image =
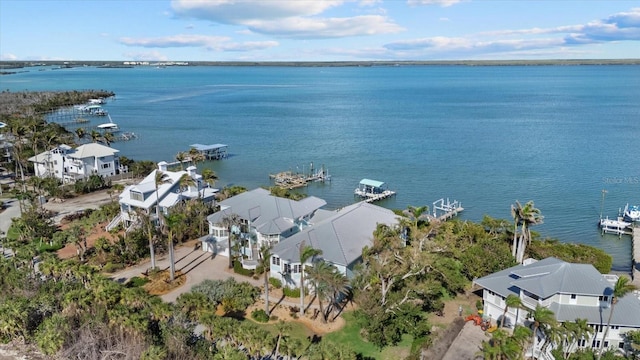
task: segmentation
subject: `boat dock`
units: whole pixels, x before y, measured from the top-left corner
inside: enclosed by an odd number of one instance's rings
[[[396,195],[396,191],[389,190],[384,182],[368,179],[362,179],[357,187],[354,191],[354,196],[364,199],[365,202],[370,203],[384,199]]]
[[[430,221],[441,222],[445,221],[456,216],[464,210],[460,202],[456,200],[450,201],[448,197],[445,202],[445,198],[441,198],[433,203],[433,214],[429,216]]]
[[[632,283],[640,290],[640,226],[637,225],[632,228],[632,269],[631,273],[632,279]]]
[[[222,144],[213,144],[209,145],[197,144],[193,144],[189,146],[204,156],[206,160],[220,160],[228,157],[228,145]]]
[[[323,165],[315,172],[312,163],[308,174],[302,173],[295,173],[291,171],[286,171],[275,174],[270,174],[269,177],[274,180],[276,186],[290,190],[293,189],[306,186],[310,182],[323,182],[331,180],[331,176]]]

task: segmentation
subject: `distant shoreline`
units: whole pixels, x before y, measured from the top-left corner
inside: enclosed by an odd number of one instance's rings
[[[547,60],[459,60],[437,61],[271,61],[253,61],[249,62],[235,61],[179,61],[174,62],[126,61],[0,61],[0,68],[5,70],[41,66],[59,66],[63,68],[68,68],[86,66],[92,66],[104,68],[130,68],[142,66],[154,67],[159,66],[163,67],[174,66],[239,66],[308,67],[362,67],[385,66],[548,66],[569,65],[573,66],[580,65],[640,65],[640,59],[579,59],[557,60],[551,59]]]

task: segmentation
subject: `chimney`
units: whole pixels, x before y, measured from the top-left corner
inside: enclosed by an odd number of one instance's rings
[[[167,162],[163,161],[162,161],[157,164],[160,171],[165,172],[167,171]]]

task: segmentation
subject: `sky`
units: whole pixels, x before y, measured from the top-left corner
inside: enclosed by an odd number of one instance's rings
[[[589,59],[640,59],[640,0],[542,0],[538,1],[480,0],[66,0],[0,0],[0,61],[82,60],[135,61],[382,61]]]

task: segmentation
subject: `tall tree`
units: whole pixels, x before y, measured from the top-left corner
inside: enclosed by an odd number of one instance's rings
[[[156,216],[157,220],[161,225],[160,208],[159,187],[164,184],[168,184],[173,183],[169,175],[159,170],[156,170],[154,180],[156,199]]]
[[[514,294],[510,294],[506,297],[505,302],[505,308],[503,313],[502,320],[500,324],[500,328],[503,328],[507,318],[506,316],[509,308],[514,308],[519,307],[523,304],[522,303],[519,297]],[[516,322],[517,324],[517,320],[516,318]]]
[[[263,270],[264,277],[265,307],[265,312],[270,316],[269,295],[269,280],[268,282],[270,272],[271,248],[268,244],[263,244],[260,250],[259,256],[260,254],[259,262],[258,266]]]
[[[303,316],[304,314],[304,304],[305,288],[304,281],[305,263],[309,260],[313,260],[314,257],[322,254],[322,250],[313,248],[313,247],[305,244],[305,241],[302,241],[299,245],[300,274],[300,315]]]
[[[307,270],[307,277],[311,282],[315,295],[318,300],[319,308],[322,318],[322,322],[326,323],[327,319],[327,315],[325,314],[323,300],[331,297],[331,290],[329,286],[331,279],[334,275],[334,271],[335,267],[324,261],[316,261]]]
[[[74,132],[75,132],[76,136],[77,136],[79,141],[80,141],[85,138],[87,134],[86,129],[82,127],[77,127],[79,128],[76,128]]]
[[[530,228],[531,226],[541,224],[543,223],[543,217],[540,210],[534,207],[534,201],[529,201],[523,206],[516,200],[516,204],[511,206],[511,213],[515,223],[512,253],[518,263],[523,263],[526,246],[530,245],[531,239],[532,238]],[[520,232],[518,234],[518,228],[520,228]]]
[[[600,348],[597,357],[598,360],[601,358],[604,346],[604,343],[607,337],[609,330],[615,307],[619,300],[621,298],[633,291],[636,290],[636,286],[630,283],[630,279],[625,276],[620,276],[616,282],[614,286],[613,291],[611,298],[611,305],[609,315],[607,322],[607,326],[603,335],[602,340],[600,344]]]
[[[189,187],[195,187],[197,183],[196,184],[196,180],[192,178],[189,174],[185,173],[180,177],[179,182],[180,189],[181,191],[185,191],[189,189]]]
[[[112,132],[108,131],[106,131],[102,136],[102,141],[107,145],[105,146],[110,146],[115,140],[115,136]]]
[[[99,142],[102,137],[102,135],[96,130],[92,130],[89,135],[93,143],[95,143]]]
[[[202,172],[202,179],[204,183],[208,184],[208,186],[213,187],[218,179],[218,177],[216,173],[211,169],[206,168]],[[202,195],[204,198],[204,185],[202,191]]]
[[[540,329],[544,334],[547,328],[551,327],[556,326],[557,322],[556,323],[555,315],[553,311],[543,306],[537,305],[535,309],[529,313],[529,318],[533,320],[532,348],[532,353],[535,352],[537,345],[537,333]]]
[[[181,213],[172,213],[165,216],[164,221],[164,232],[167,238],[169,252],[170,270],[170,280],[172,283],[175,279],[175,267],[174,244],[175,236],[178,229],[185,221],[185,216]]]
[[[233,243],[233,228],[239,225],[241,220],[239,216],[233,213],[229,213],[223,217],[221,221],[223,226],[227,229],[228,235],[227,237],[229,258],[228,268],[233,268],[232,241]]]
[[[184,168],[183,162],[185,161],[186,157],[186,153],[182,151],[180,151],[175,155],[175,159],[179,162],[180,166],[180,169],[183,170]]]

